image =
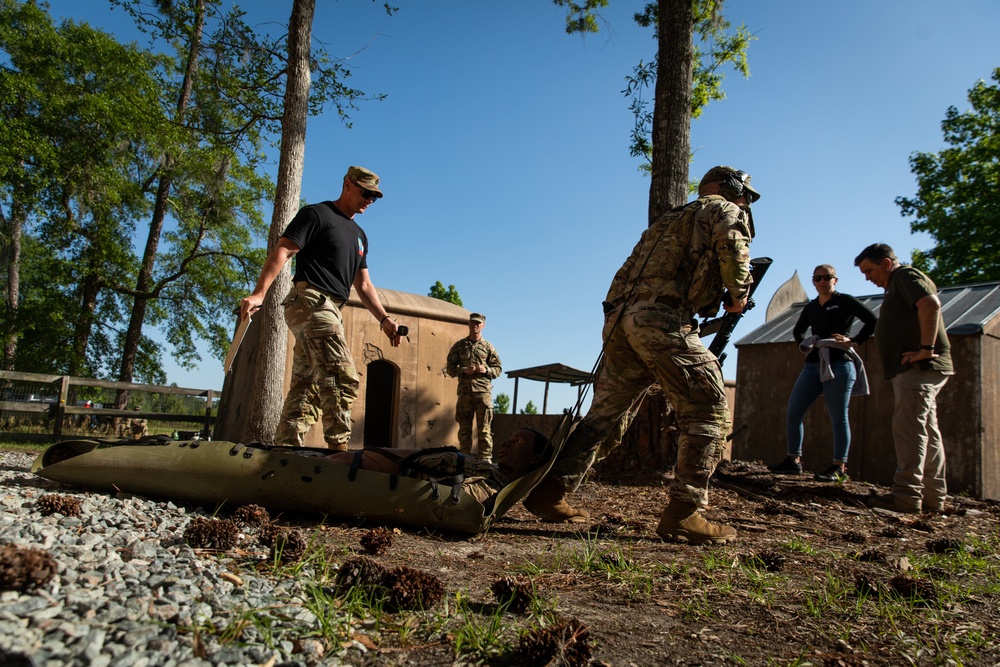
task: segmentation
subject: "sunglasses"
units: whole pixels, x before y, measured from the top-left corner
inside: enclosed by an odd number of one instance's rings
[[[824,281],[829,281],[836,278],[836,276],[827,274],[825,275],[816,275],[812,277],[813,282],[816,283]]]
[[[361,192],[362,197],[366,199],[372,200],[373,202],[382,197],[381,193],[375,191],[369,190],[360,185],[358,182],[353,183],[358,187]]]

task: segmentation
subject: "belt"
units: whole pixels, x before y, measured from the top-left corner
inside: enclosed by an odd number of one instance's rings
[[[655,293],[638,293],[635,299],[635,303],[653,303],[670,306],[679,307],[682,305],[681,299],[677,297],[666,295],[659,295]]]
[[[318,288],[306,281],[296,281],[292,285],[298,289],[312,289],[322,294],[329,299],[338,309],[342,309],[346,304],[348,300],[342,300],[326,291]]]

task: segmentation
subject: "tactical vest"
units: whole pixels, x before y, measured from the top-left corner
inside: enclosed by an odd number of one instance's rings
[[[399,473],[390,476],[390,491],[394,491],[401,476],[431,482],[433,500],[440,497],[439,485],[452,487],[449,491],[453,502],[458,502],[460,492],[464,489],[481,502],[487,497],[500,490],[507,482],[494,465],[464,454],[454,447],[442,447],[418,450],[401,459],[391,452],[378,448],[372,448],[388,458],[399,461]],[[361,457],[366,450],[357,450],[352,468],[353,473],[360,465]]]
[[[723,291],[723,286],[718,257],[712,243],[712,222],[698,214],[718,197],[705,196],[667,213],[645,232],[633,254],[615,277],[607,300],[613,303],[630,295],[644,292],[675,297],[687,308],[703,317],[709,317],[717,314]]]

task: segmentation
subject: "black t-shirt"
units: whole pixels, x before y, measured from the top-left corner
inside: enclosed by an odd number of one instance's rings
[[[806,329],[810,328],[813,334],[823,338],[829,338],[836,333],[848,335],[856,317],[864,323],[858,334],[851,339],[860,345],[871,337],[875,330],[877,319],[874,313],[858,300],[850,295],[834,292],[826,304],[820,305],[818,297],[809,302],[802,310],[793,331],[796,342],[803,341]],[[830,347],[830,360],[848,359],[847,352]],[[806,362],[819,362],[818,349],[813,349],[806,358]]]
[[[352,284],[358,271],[367,268],[368,240],[364,230],[353,220],[346,217],[334,206],[333,202],[329,201],[303,207],[290,222],[282,236],[296,244],[301,249],[295,256],[295,267],[294,282],[304,281],[345,301],[349,298]]]

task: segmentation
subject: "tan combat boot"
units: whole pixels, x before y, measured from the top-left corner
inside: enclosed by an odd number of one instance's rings
[[[682,542],[698,545],[707,543],[716,544],[723,544],[736,539],[736,533],[734,529],[728,526],[708,521],[698,509],[695,504],[672,498],[662,513],[656,531],[659,536],[666,540]]]
[[[544,520],[552,522],[568,522],[577,523],[589,521],[589,513],[584,510],[572,507],[565,500],[567,490],[557,480],[550,478],[545,478],[523,501],[525,508],[535,515]]]

